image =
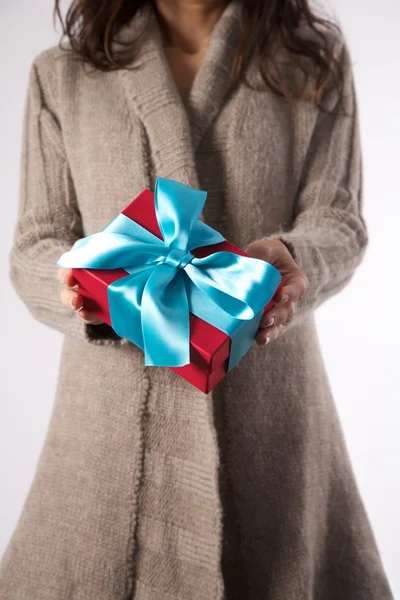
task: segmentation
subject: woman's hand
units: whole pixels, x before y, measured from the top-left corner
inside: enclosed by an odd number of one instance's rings
[[[97,325],[103,322],[83,308],[83,298],[78,291],[78,284],[72,274],[72,269],[62,268],[58,269],[57,277],[58,281],[65,286],[60,295],[60,300],[63,305],[77,312],[78,315],[86,324]]]
[[[296,311],[297,302],[303,298],[307,291],[309,285],[305,273],[301,270],[288,249],[281,241],[274,239],[264,239],[251,243],[246,251],[250,256],[267,261],[278,269],[282,276],[282,286],[274,299],[275,304],[262,318],[256,340],[258,344],[264,345],[274,340],[282,334],[284,325],[291,321]]]

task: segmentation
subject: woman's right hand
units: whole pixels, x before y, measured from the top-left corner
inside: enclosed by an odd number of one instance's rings
[[[57,274],[58,281],[65,286],[62,290],[60,296],[60,300],[63,305],[75,311],[82,320],[87,324],[96,325],[102,324],[102,321],[93,315],[83,307],[83,298],[78,291],[78,284],[72,274],[72,269],[64,268],[59,268]]]

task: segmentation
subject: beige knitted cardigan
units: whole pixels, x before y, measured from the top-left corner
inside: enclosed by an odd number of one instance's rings
[[[370,526],[354,479],[321,358],[312,310],[347,283],[363,255],[367,237],[360,209],[360,149],[351,75],[345,48],[338,43],[338,55],[346,69],[346,96],[350,117],[322,115],[308,102],[292,107],[268,91],[254,91],[245,85],[229,88],[229,75],[240,32],[240,3],[230,3],[218,23],[185,108],[181,101],[164,55],[158,26],[153,16],[150,34],[143,40],[135,69],[105,73],[86,69],[67,52],[54,48],[42,53],[33,63],[26,105],[20,212],[11,259],[11,275],[15,288],[35,317],[65,334],[57,394],[49,427],[32,485],[0,568],[0,600],[245,600],[389,600],[391,596]],[[287,242],[310,280],[310,290],[296,317],[279,340],[266,347],[254,347],[238,367],[207,397],[166,368],[144,368],[142,352],[126,341],[108,335],[101,328],[88,330],[72,312],[60,306],[55,263],[77,238],[100,230],[145,187],[153,187],[156,176],[166,176],[209,191],[204,219],[240,247],[264,236],[279,235]],[[137,16],[120,35],[136,35],[143,16]],[[254,83],[259,73],[252,62],[247,73]],[[335,105],[334,92],[328,91],[327,101]]]

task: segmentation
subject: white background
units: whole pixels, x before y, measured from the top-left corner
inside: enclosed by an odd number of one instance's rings
[[[366,258],[349,287],[319,310],[318,319],[323,351],[357,479],[375,532],[385,567],[396,596],[400,600],[400,569],[398,548],[400,536],[400,377],[400,322],[398,313],[400,292],[398,260],[400,256],[400,151],[399,147],[400,135],[400,0],[330,0],[331,7],[341,20],[353,57],[361,117],[365,178],[365,213],[370,233],[370,246]],[[0,13],[0,224],[0,310],[1,320],[0,373],[1,377],[0,408],[0,556],[3,551],[15,525],[31,481],[50,415],[56,383],[61,339],[59,334],[35,322],[16,296],[8,281],[8,258],[16,216],[19,180],[19,160],[23,104],[30,64],[37,53],[58,40],[51,21],[52,0],[1,0]]]

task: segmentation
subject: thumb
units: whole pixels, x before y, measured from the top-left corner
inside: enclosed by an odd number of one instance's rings
[[[299,268],[287,247],[279,240],[265,238],[267,239],[258,240],[250,244],[246,250],[246,251],[251,257],[260,259],[270,263],[278,269],[282,274],[286,274],[294,269]]]

